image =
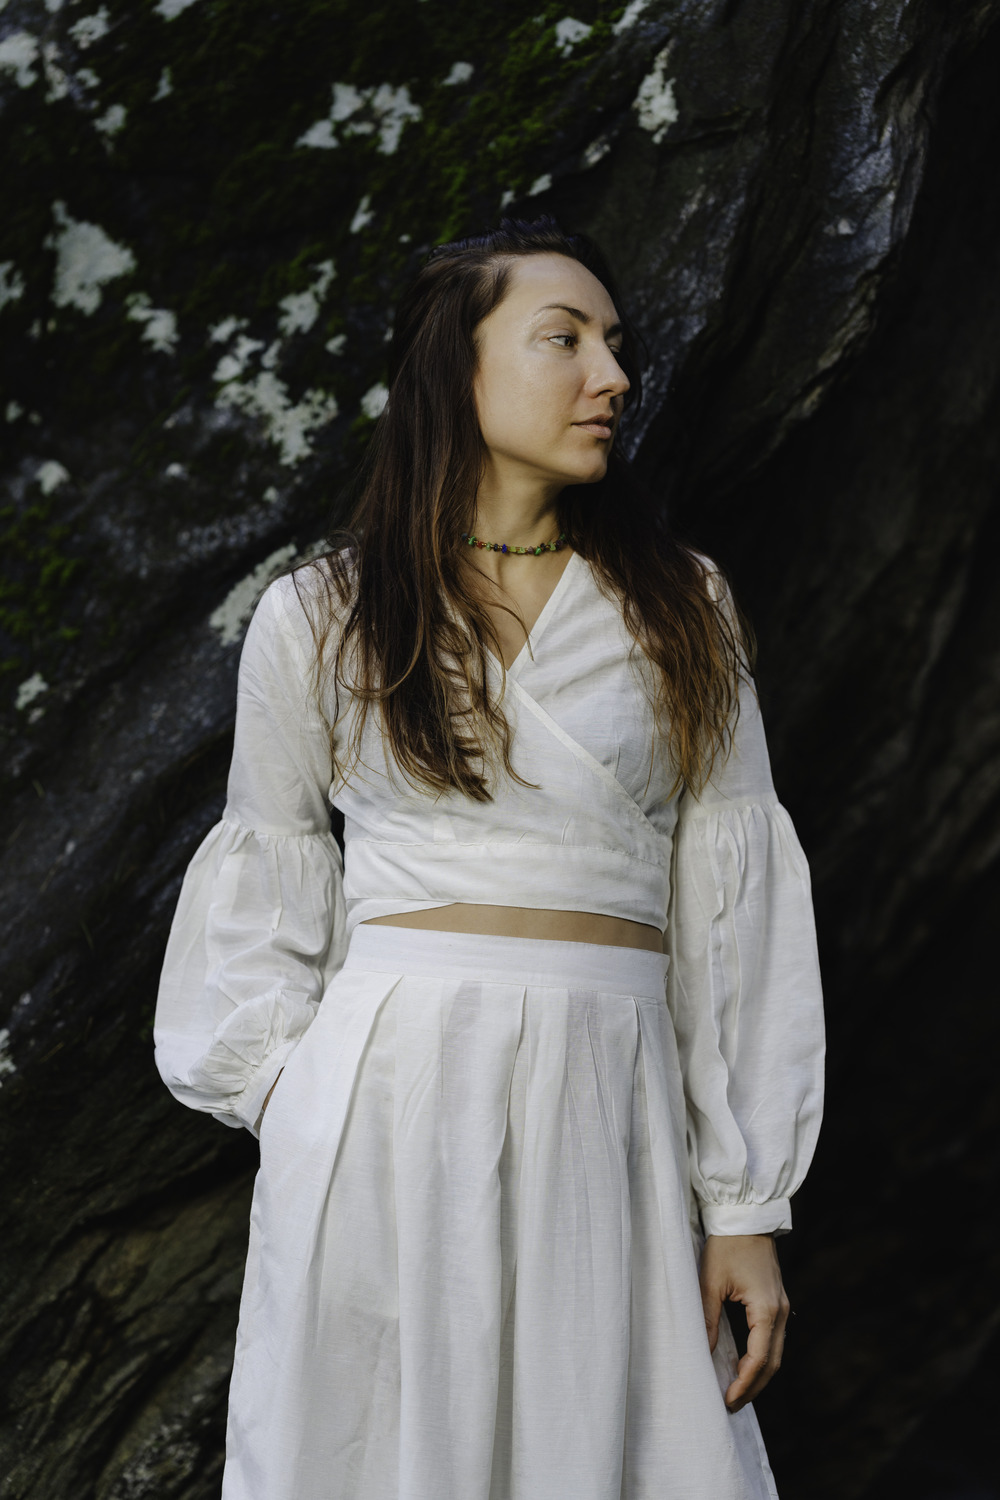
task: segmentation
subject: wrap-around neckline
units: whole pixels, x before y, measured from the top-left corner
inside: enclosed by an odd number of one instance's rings
[[[570,553],[569,558],[553,588],[538,614],[522,645],[509,666],[504,667],[503,663],[487,648],[487,654],[501,670],[509,675],[518,671],[522,666],[525,658],[533,659],[534,650],[559,601],[567,589],[567,578],[576,571],[578,564],[583,561],[575,550]]]

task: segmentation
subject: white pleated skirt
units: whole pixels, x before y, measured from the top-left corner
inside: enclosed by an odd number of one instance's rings
[[[709,1352],[699,1293],[681,1078],[665,994],[666,956],[640,950],[580,943],[502,938],[361,925],[309,1031],[289,1059],[264,1116],[230,1402],[223,1500],[764,1500],[777,1494],[751,1406],[729,1415],[721,1394],[735,1373],[736,1353],[726,1325],[714,1358]]]

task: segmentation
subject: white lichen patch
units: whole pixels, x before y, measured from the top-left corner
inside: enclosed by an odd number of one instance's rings
[[[589,145],[582,154],[582,164],[585,169],[593,167],[611,151],[611,144],[607,137],[600,137]]]
[[[61,10],[65,0],[45,0],[45,5],[46,9],[51,15]]]
[[[126,299],[127,318],[142,324],[142,338],[152,346],[156,351],[171,354],[175,351],[179,338],[175,314],[171,310],[152,307],[150,297],[142,292],[135,292]]]
[[[568,57],[574,48],[591,35],[594,27],[571,17],[565,17],[556,23],[555,30],[555,46],[563,57]]]
[[[60,63],[60,54],[57,44],[49,42],[43,46],[43,62],[46,84],[46,102],[50,103],[66,97],[70,90],[69,80]]]
[[[384,154],[393,154],[397,149],[403,128],[407,123],[421,120],[423,110],[411,99],[408,88],[404,85],[394,90],[385,83],[376,90],[371,107],[380,121],[378,150]]]
[[[155,12],[165,19],[170,20],[174,19],[196,2],[196,0],[159,0],[154,7]]]
[[[335,134],[333,125],[329,118],[324,118],[307,129],[296,141],[295,145],[321,149],[334,149],[339,147],[340,143]]]
[[[371,420],[377,419],[384,409],[389,395],[388,389],[384,383],[379,382],[368,389],[361,399],[361,408],[364,415]]]
[[[501,197],[500,204],[501,210],[505,208],[510,204],[515,201],[516,193],[511,189],[505,189]]]
[[[280,300],[279,305],[283,311],[279,321],[279,328],[283,335],[290,336],[299,332],[308,332],[314,325],[319,316],[321,304],[336,274],[335,264],[331,258],[318,264],[314,269],[319,273],[314,282],[305,291],[290,294]]]
[[[81,18],[69,28],[69,33],[80,48],[85,50],[106,35],[110,29],[110,17],[106,7],[102,5],[97,12]]]
[[[231,590],[209,618],[209,625],[220,633],[220,645],[227,646],[236,643],[240,638],[251,614],[258,595],[283,569],[296,554],[295,544],[287,544],[274,552]]]
[[[87,67],[81,67],[76,70],[75,77],[76,81],[82,86],[87,89],[94,89],[100,86],[100,79],[96,73],[91,69]]]
[[[248,319],[234,316],[229,316],[208,329],[210,342],[224,343],[228,341],[237,330],[247,326]]]
[[[25,282],[12,261],[2,261],[0,265],[0,310],[6,305],[20,299],[25,289]]]
[[[679,117],[673,90],[673,81],[665,76],[671,49],[669,44],[656,56],[652,71],[642,80],[634,102],[640,127],[652,134],[654,144],[661,144],[669,128]]]
[[[49,690],[49,685],[40,673],[36,672],[19,685],[15,701],[15,709],[21,712],[41,695]]]
[[[378,134],[378,150],[384,154],[392,154],[397,150],[404,125],[422,118],[422,108],[412,100],[407,85],[394,88],[387,83],[361,90],[351,84],[335,83],[332,88],[331,106],[328,115],[311,126],[295,141],[297,145],[331,150],[339,146],[341,138]]]
[[[11,74],[19,87],[26,88],[34,84],[38,76],[34,69],[39,53],[38,41],[32,34],[23,31],[12,34],[0,41],[0,72]]]
[[[158,102],[172,94],[173,90],[173,86],[171,68],[167,66],[162,69],[159,79],[156,92],[152,96],[153,102]]]
[[[222,357],[218,363],[214,372],[214,379],[218,382],[226,382],[237,379],[244,373],[253,354],[265,347],[264,342],[244,335],[240,337],[234,349]]]
[[[0,1088],[4,1077],[8,1077],[16,1072],[16,1068],[10,1053],[9,1045],[10,1039],[10,1030],[6,1028],[0,1028]]]
[[[552,186],[552,179],[551,174],[546,173],[536,178],[527,191],[527,196],[534,196],[546,191]]]
[[[326,341],[324,346],[326,351],[332,355],[339,356],[343,351],[346,345],[347,337],[345,333],[341,333]]]
[[[187,477],[187,471],[182,463],[176,462],[172,462],[166,468],[164,472],[167,478],[183,479]]]
[[[102,288],[107,282],[135,270],[136,260],[131,250],[113,241],[100,226],[84,221],[76,221],[69,215],[63,201],[53,203],[53,214],[59,229],[45,238],[45,247],[55,250],[57,258],[56,271],[52,299],[57,307],[73,306],[88,314],[94,313],[102,301]]]
[[[9,400],[5,409],[5,418],[8,423],[16,421],[24,412],[23,406],[15,400]]]
[[[279,320],[279,327],[283,335],[290,336],[298,332],[307,332],[315,323],[319,314],[319,301],[312,291],[308,290],[303,292],[289,294],[280,300],[282,314]]]
[[[127,115],[126,108],[120,104],[113,104],[100,116],[94,119],[94,126],[101,134],[110,139],[119,134],[124,127]]]
[[[370,91],[361,92],[354,85],[335,82],[332,88],[332,103],[329,117],[332,122],[338,123],[347,119],[363,107]]]
[[[455,61],[448,75],[442,80],[443,86],[456,86],[464,84],[470,81],[474,72],[473,64],[463,61]]]
[[[630,0],[623,13],[613,25],[611,30],[616,34],[620,34],[633,26],[648,7],[649,0]]]
[[[298,403],[292,402],[286,385],[270,370],[263,370],[251,381],[232,380],[223,386],[216,398],[216,406],[240,410],[263,421],[268,438],[278,446],[280,462],[289,466],[297,464],[312,452],[311,433],[337,416],[338,406],[334,395],[315,389],[308,389]]]
[[[357,233],[367,226],[375,217],[374,213],[370,208],[370,195],[365,195],[362,199],[357,208],[350,224],[350,233]]]
[[[70,478],[68,470],[56,460],[47,460],[40,465],[34,476],[43,493],[47,495],[53,492]]]

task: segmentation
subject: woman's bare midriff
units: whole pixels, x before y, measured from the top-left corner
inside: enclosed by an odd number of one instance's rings
[[[593,913],[457,903],[447,906],[368,919],[364,925],[390,925],[428,930],[494,936],[584,942],[643,949],[656,952],[663,952],[662,932],[654,927],[629,920]]]

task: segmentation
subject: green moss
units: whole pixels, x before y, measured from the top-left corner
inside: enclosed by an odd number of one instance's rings
[[[0,663],[0,674],[8,676],[28,670],[28,661],[35,658],[45,641],[53,645],[74,640],[80,630],[62,620],[62,609],[70,583],[80,566],[80,560],[66,552],[64,544],[72,529],[54,518],[52,496],[42,496],[20,509],[11,504],[0,508],[0,552],[5,560],[5,574],[0,579],[0,635],[5,641]]]

